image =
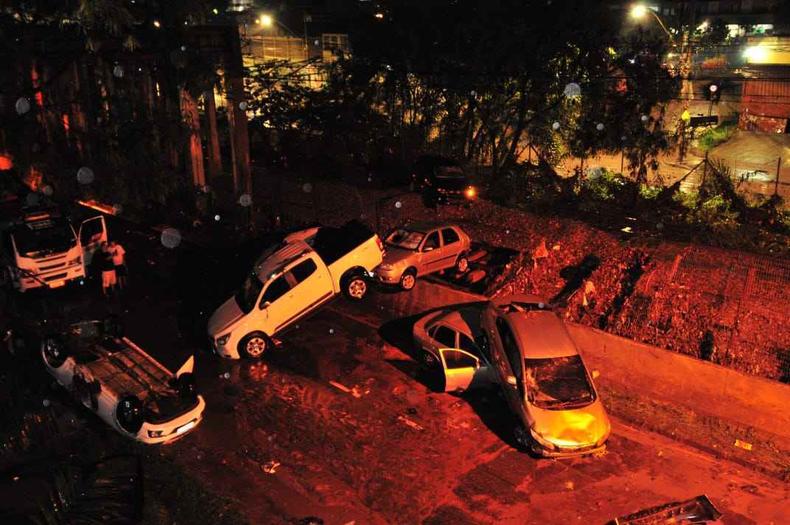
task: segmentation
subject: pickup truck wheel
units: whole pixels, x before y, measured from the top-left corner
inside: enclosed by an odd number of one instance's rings
[[[416,272],[412,269],[411,269],[404,272],[400,279],[400,285],[402,289],[408,291],[414,288],[416,281]]]
[[[238,351],[241,356],[251,359],[260,359],[266,351],[271,345],[271,340],[267,335],[261,332],[254,332],[247,335],[239,341]]]
[[[456,268],[457,272],[462,274],[466,273],[469,269],[469,262],[467,254],[460,254],[456,262]]]
[[[344,280],[343,289],[344,294],[350,299],[357,301],[364,298],[368,291],[368,284],[365,278],[360,275],[351,275]]]

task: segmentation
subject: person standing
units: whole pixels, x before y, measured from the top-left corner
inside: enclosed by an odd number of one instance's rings
[[[117,277],[112,255],[106,242],[103,242],[99,254],[99,269],[101,270],[102,280],[102,291],[104,296],[108,297],[110,293],[114,290],[117,283]]]
[[[125,288],[128,272],[125,260],[125,256],[126,252],[122,245],[114,240],[109,242],[109,249],[116,274],[118,288],[121,289]]]

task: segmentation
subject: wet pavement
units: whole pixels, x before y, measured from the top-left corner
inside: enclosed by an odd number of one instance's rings
[[[436,380],[420,371],[410,353],[411,324],[420,312],[394,313],[388,306],[400,293],[378,291],[361,303],[351,304],[339,299],[294,327],[260,363],[223,361],[205,351],[201,320],[237,280],[244,257],[185,247],[171,251],[158,248],[156,237],[117,229],[130,255],[131,288],[119,297],[106,302],[100,299],[96,282],[74,292],[85,316],[111,310],[124,316],[128,337],[165,363],[178,362],[184,352],[196,351],[198,384],[208,404],[202,426],[181,441],[161,449],[203,480],[211,490],[236,500],[251,523],[293,523],[310,516],[320,517],[328,525],[396,523],[465,524],[487,523],[540,524],[600,523],[643,508],[706,493],[723,514],[723,524],[786,524],[787,484],[710,457],[674,441],[615,422],[607,452],[602,456],[564,460],[539,460],[514,449],[512,432],[515,422],[496,391],[471,392],[459,397],[436,391]]]

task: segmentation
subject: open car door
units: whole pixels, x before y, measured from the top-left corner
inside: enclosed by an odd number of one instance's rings
[[[480,359],[472,354],[463,350],[454,348],[440,348],[438,351],[440,355],[442,368],[445,378],[445,392],[458,392],[466,390],[471,387],[480,382],[480,377],[485,371],[485,367],[481,367]]]
[[[79,239],[83,249],[83,258],[86,268],[91,264],[92,258],[103,242],[107,242],[108,238],[106,223],[104,216],[97,216],[83,221],[79,229]]]

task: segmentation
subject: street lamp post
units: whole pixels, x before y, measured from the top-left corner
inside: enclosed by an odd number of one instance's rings
[[[673,35],[672,35],[656,12],[642,4],[637,4],[631,7],[630,13],[631,17],[638,20],[643,18],[649,14],[653,16],[659,25],[669,38],[671,43],[674,45],[675,44]]]

